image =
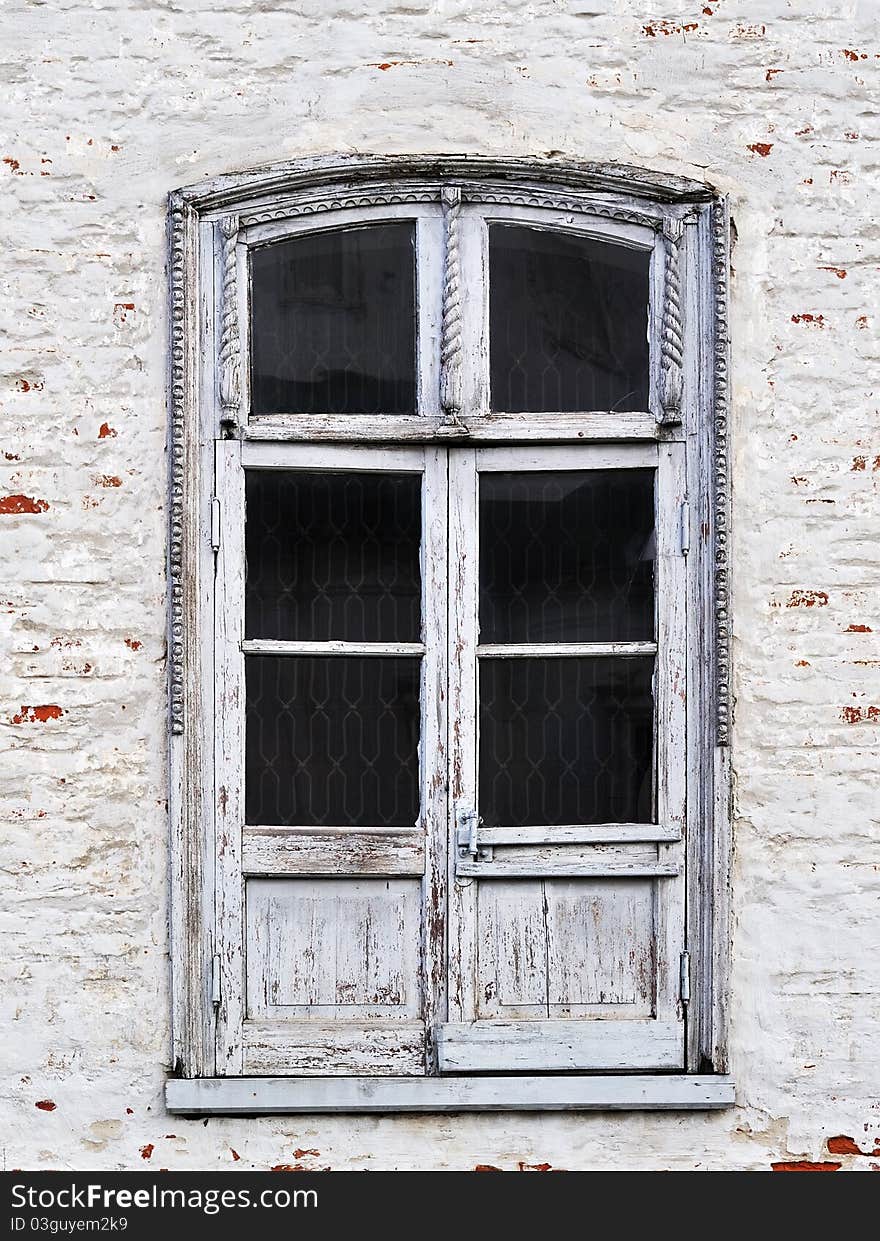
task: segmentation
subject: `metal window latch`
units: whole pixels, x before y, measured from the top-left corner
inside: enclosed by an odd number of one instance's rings
[[[211,504],[211,546],[213,551],[218,551],[220,547],[221,531],[221,517],[220,500],[216,497],[212,497]]]
[[[459,807],[456,812],[457,834],[457,841],[461,855],[468,854],[476,862],[480,856],[480,849],[478,835],[478,831],[481,820],[476,809]]]
[[[688,502],[684,501],[680,507],[679,521],[680,549],[682,555],[687,555],[690,548],[690,507]]]
[[[690,955],[688,951],[683,951],[680,956],[680,999],[682,1003],[686,1005],[690,999]]]
[[[211,994],[211,1001],[214,1006],[219,1005],[221,1001],[221,959],[219,954],[215,954],[212,959]]]

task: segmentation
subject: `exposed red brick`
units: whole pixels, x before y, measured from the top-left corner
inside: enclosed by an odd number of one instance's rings
[[[828,1152],[832,1154],[851,1155],[873,1157],[880,1155],[880,1145],[875,1146],[873,1150],[862,1150],[849,1135],[838,1135],[828,1139],[826,1144]]]
[[[142,646],[142,642],[138,640],[130,638],[126,638],[124,641],[126,646],[135,651],[139,650]]]
[[[859,330],[863,330],[867,329],[868,325],[868,319],[866,315],[859,315],[855,321],[855,325]]]
[[[300,1159],[306,1156],[314,1156],[316,1157],[320,1155],[320,1151],[318,1149],[310,1148],[297,1148],[294,1152],[294,1156],[296,1159]]]
[[[551,1165],[547,1163],[530,1164],[522,1161],[518,1163],[518,1170],[522,1172],[528,1171],[535,1172],[548,1172],[553,1170]]]
[[[866,468],[867,461],[865,456],[855,456],[851,466],[851,471],[864,471]]]
[[[109,426],[109,424],[105,422],[100,426],[98,434],[98,438],[101,439],[109,437],[116,437],[117,433],[116,430]]]
[[[139,1149],[142,1159],[149,1160],[153,1154],[154,1148],[154,1144],[149,1143]]]
[[[748,149],[762,157],[767,157],[773,148],[774,143],[761,142],[757,142],[752,144],[748,144]]]
[[[0,514],[10,515],[25,514],[36,514],[47,511],[49,507],[48,502],[42,499],[36,499],[25,495],[17,494],[0,497]]]
[[[849,60],[855,62],[855,61],[867,59],[867,53],[861,53],[855,50],[845,48],[841,49],[844,56]]]
[[[307,1170],[302,1164],[279,1164],[271,1167],[269,1171],[276,1172],[297,1172]]]
[[[785,71],[777,68],[768,69],[765,74],[765,80],[768,82],[772,81],[773,77]]]
[[[809,661],[801,659],[801,660],[796,661],[795,666],[798,667],[811,667]]]
[[[4,458],[9,461],[19,461],[21,455],[4,451]]]
[[[799,1161],[774,1162],[770,1165],[774,1172],[830,1172],[839,1170],[842,1165],[838,1162],[829,1161],[815,1162],[803,1160]]]
[[[40,1110],[48,1112],[55,1111],[57,1106],[54,1101],[47,1099],[46,1099],[35,1102],[35,1107]]]
[[[480,1172],[499,1172],[502,1170],[495,1165],[483,1164],[476,1164],[473,1171]]]
[[[844,268],[828,265],[823,265],[818,269],[833,273],[841,280],[845,279],[847,275],[847,270]]]
[[[859,633],[873,633],[872,629],[868,625],[862,624],[850,624],[847,628],[846,632]]]
[[[95,481],[97,485],[107,488],[116,488],[122,486],[122,480],[117,476],[102,475],[97,477]]]
[[[230,1147],[230,1151],[233,1159],[233,1161],[240,1161],[240,1156],[235,1149]]]
[[[786,606],[787,608],[804,607],[809,608],[826,606],[828,602],[828,594],[822,590],[794,589]]]
[[[32,706],[22,705],[19,713],[12,717],[12,724],[19,724],[27,722],[45,722],[61,718],[63,711],[59,706],[53,704],[49,705]]]
[[[880,723],[880,707],[873,705],[865,707],[849,706],[841,708],[840,717],[845,723],[852,724],[870,723],[875,724]]]
[[[793,314],[790,321],[796,324],[803,323],[809,325],[814,325],[821,328],[825,324],[824,316],[820,314],[814,315],[810,313],[804,313],[800,314]]]

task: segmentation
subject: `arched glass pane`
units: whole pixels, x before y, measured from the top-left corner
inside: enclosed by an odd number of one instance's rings
[[[252,409],[254,413],[366,414],[416,413],[414,223],[396,222],[355,229],[318,232],[254,249],[251,259],[251,293]]]
[[[650,258],[648,252],[570,234],[512,225],[491,225],[489,235],[490,273],[490,369],[492,410],[502,412],[635,411],[648,409],[649,372],[648,319]]]

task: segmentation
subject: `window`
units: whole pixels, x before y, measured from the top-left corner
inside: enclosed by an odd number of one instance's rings
[[[168,1083],[168,1106],[181,1111],[435,1110],[468,1107],[719,1107],[733,1100],[724,1054],[727,839],[726,218],[705,186],[632,170],[556,169],[550,182],[532,166],[450,161],[330,161],[186,190],[172,198],[171,686],[176,1077]]]

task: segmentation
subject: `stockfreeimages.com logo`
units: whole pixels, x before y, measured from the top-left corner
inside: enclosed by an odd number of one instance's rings
[[[260,1207],[267,1209],[314,1208],[318,1206],[317,1190],[312,1189],[287,1190],[283,1188],[267,1189],[253,1195],[249,1189],[177,1189],[153,1185],[140,1189],[108,1188],[97,1182],[78,1187],[73,1181],[69,1186],[53,1189],[14,1184],[11,1191],[13,1209],[78,1211],[87,1210],[120,1211],[150,1209],[170,1210],[193,1209],[210,1216],[218,1214],[221,1210]],[[28,1225],[25,1219],[13,1220],[13,1231],[20,1231]]]

